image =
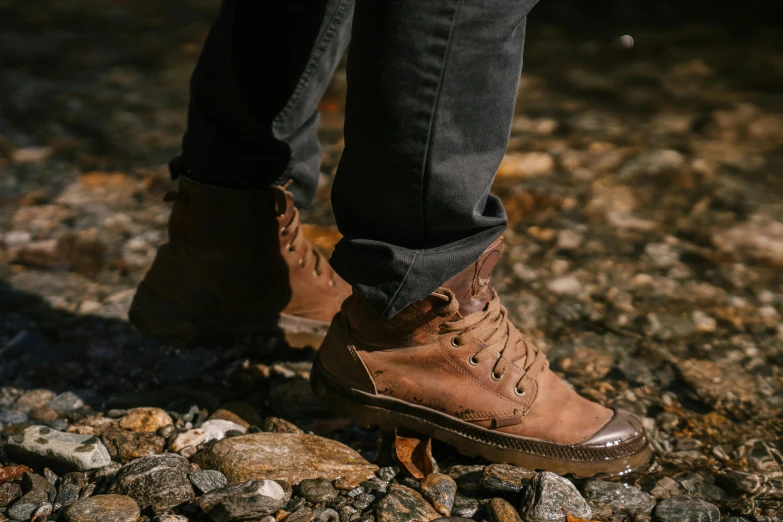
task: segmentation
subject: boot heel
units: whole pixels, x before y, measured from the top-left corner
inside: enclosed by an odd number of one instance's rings
[[[195,340],[196,334],[196,325],[194,321],[188,319],[188,312],[180,308],[175,304],[163,298],[150,289],[143,282],[138,285],[137,290],[128,313],[129,321],[141,332],[155,339],[165,342],[171,342],[181,344],[187,344]]]

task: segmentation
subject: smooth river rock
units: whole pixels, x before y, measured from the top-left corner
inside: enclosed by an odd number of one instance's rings
[[[583,519],[589,519],[592,513],[591,509],[574,485],[568,480],[554,473],[548,472],[540,472],[534,478],[523,499],[520,511],[521,517],[529,522],[558,522],[566,520],[566,514]]]
[[[140,516],[139,506],[132,498],[122,495],[109,494],[90,497],[76,501],[66,510],[64,518],[66,522],[136,522]]]
[[[48,467],[57,471],[84,471],[98,469],[104,467],[110,463],[111,459],[106,447],[95,437],[57,431],[45,426],[32,426],[25,429],[22,434],[12,436],[9,440],[7,446],[9,453],[15,457],[19,462],[38,468]]]
[[[425,522],[439,518],[441,515],[415,490],[399,484],[392,484],[387,495],[379,502],[376,510],[377,522]]]
[[[125,430],[137,432],[155,433],[160,428],[173,423],[171,416],[165,411],[159,408],[148,407],[132,408],[119,422],[120,427]]]
[[[290,498],[290,493],[286,492],[277,482],[270,480],[251,480],[241,484],[213,490],[203,495],[199,501],[199,505],[204,512],[216,522],[227,522],[237,520],[255,520],[269,514],[273,513],[284,506]]]
[[[364,459],[354,450],[338,442],[313,435],[286,433],[256,433],[224,439],[196,455],[193,461],[203,469],[214,469],[222,472],[231,484],[257,479],[283,480],[291,484],[299,484],[303,479],[320,478],[335,480],[341,478],[357,482],[361,482],[373,478],[377,467]]]
[[[195,495],[188,476],[190,465],[187,459],[181,456],[173,454],[162,454],[145,457],[132,462],[124,466],[118,471],[108,492],[130,496],[144,509],[151,506],[157,511],[167,510],[194,499]]]
[[[720,519],[720,510],[714,505],[701,499],[685,496],[677,496],[663,501],[658,504],[654,511],[655,518],[662,522],[718,522]]]
[[[621,483],[594,479],[586,482],[583,488],[584,495],[590,504],[598,502],[611,506],[614,512],[619,512],[631,515],[644,514],[649,514],[655,505],[655,501],[652,496],[642,491],[640,487],[636,485],[628,485]]]

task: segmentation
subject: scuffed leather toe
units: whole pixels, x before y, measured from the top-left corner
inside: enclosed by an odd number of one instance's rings
[[[610,421],[594,435],[580,444],[586,446],[613,446],[645,435],[644,427],[640,418],[626,410],[618,409]]]

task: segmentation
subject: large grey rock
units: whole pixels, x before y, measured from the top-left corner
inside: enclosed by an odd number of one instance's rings
[[[701,499],[685,496],[677,496],[663,501],[658,504],[653,513],[656,519],[662,522],[718,522],[720,519],[720,510],[714,505]]]
[[[237,520],[245,520],[256,519],[275,512],[286,504],[290,498],[290,494],[283,489],[277,482],[270,480],[251,480],[244,483],[214,490],[202,496],[199,501],[199,505],[204,512],[216,522],[227,522]]]
[[[33,467],[48,467],[58,471],[82,471],[98,469],[108,465],[111,461],[109,453],[104,445],[95,437],[57,431],[45,426],[30,426],[22,434],[13,436],[9,440],[7,445],[8,451],[19,461]]]
[[[184,457],[173,454],[162,454],[145,457],[132,462],[122,467],[117,473],[109,490],[110,493],[130,496],[138,503],[141,509],[152,507],[157,511],[167,510],[189,501],[195,497],[193,489],[188,478],[190,464]]]
[[[454,501],[457,489],[457,485],[455,481],[447,475],[436,473],[432,473],[425,477],[420,484],[419,489],[425,499],[429,501],[440,515],[445,516],[450,516]]]
[[[325,478],[329,480],[344,479],[358,483],[373,478],[377,467],[364,459],[354,450],[338,442],[313,435],[289,433],[256,433],[224,439],[196,455],[193,460],[203,469],[213,469],[221,471],[231,484],[257,479],[283,480],[292,484],[298,484],[302,479],[317,478]]]
[[[529,522],[541,522],[562,521],[566,519],[566,514],[584,519],[589,519],[592,513],[591,509],[574,485],[566,479],[550,472],[541,472],[535,476],[523,499],[520,512],[523,518]]]
[[[65,511],[64,520],[68,522],[136,522],[140,516],[139,505],[129,496],[109,494],[90,497],[76,501]]]
[[[643,514],[649,514],[655,505],[655,500],[648,494],[642,491],[640,487],[636,485],[629,485],[595,479],[587,481],[582,489],[585,497],[591,505],[595,502],[600,502],[612,507],[615,512],[622,512],[630,515]]]
[[[392,484],[387,495],[379,502],[376,510],[377,522],[425,522],[439,518],[440,514],[417,492],[414,490],[399,484]]]

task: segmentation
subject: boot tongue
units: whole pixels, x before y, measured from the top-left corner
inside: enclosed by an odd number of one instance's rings
[[[453,292],[459,304],[459,313],[464,317],[483,310],[493,295],[490,277],[493,270],[500,258],[503,242],[503,235],[493,242],[483,253],[477,262],[471,265],[445,283],[443,287],[447,288]]]

